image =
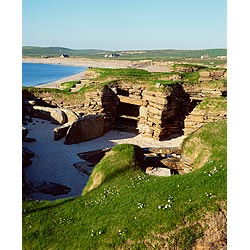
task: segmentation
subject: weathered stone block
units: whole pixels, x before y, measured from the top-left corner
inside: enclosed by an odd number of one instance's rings
[[[51,118],[50,114],[53,108],[40,106],[33,106],[30,113],[31,113],[31,115],[38,118],[43,119],[50,121],[51,119]]]
[[[167,168],[155,167],[157,168],[147,168],[146,171],[147,174],[157,176],[171,176],[171,170]]]
[[[66,135],[68,130],[70,127],[72,123],[66,123],[62,125],[62,126],[54,128],[54,140],[56,140],[56,141],[61,139],[62,138]]]
[[[163,110],[153,107],[152,107],[150,104],[147,108],[149,112],[158,116],[161,118],[161,116],[163,112]]]
[[[68,109],[62,109],[62,110],[65,114],[67,118],[67,122],[71,123],[78,119],[80,116],[78,115],[74,112]]]
[[[65,123],[67,118],[65,114],[62,110],[58,109],[55,109],[51,110],[50,117],[51,115],[51,123],[54,124],[61,124]]]
[[[167,100],[165,96],[165,98],[163,97],[153,96],[145,94],[143,96],[143,100],[147,100],[147,101],[156,103],[165,105],[167,104]]]
[[[139,116],[145,118],[147,117],[147,108],[143,106],[140,106],[139,111]]]
[[[140,133],[142,134],[146,134],[151,135],[153,134],[153,129],[147,125],[142,124],[138,124],[138,128]]]
[[[64,144],[73,144],[78,143],[96,138],[103,135],[104,131],[104,116],[102,115],[87,115],[77,120],[72,124],[67,133]]]

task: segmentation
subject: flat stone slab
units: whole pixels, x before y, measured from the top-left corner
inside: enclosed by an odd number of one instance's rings
[[[183,152],[182,151],[179,147],[166,147],[164,148],[145,148],[143,149],[144,153],[149,153],[164,154],[174,154],[179,155]]]
[[[146,173],[150,175],[159,176],[168,177],[166,176],[171,176],[171,170],[167,168],[162,168],[158,167],[154,168],[150,167],[146,169]]]

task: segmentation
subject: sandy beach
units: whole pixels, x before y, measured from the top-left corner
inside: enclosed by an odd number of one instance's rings
[[[143,60],[135,61],[125,60],[103,59],[93,59],[78,57],[67,58],[53,57],[49,58],[29,57],[23,57],[22,62],[29,63],[58,64],[72,66],[77,66],[99,68],[135,68],[142,69],[146,70],[150,72],[170,72],[170,66],[174,63],[170,61],[168,62],[163,62],[148,60]],[[58,88],[58,85],[64,82],[84,79],[84,70],[83,72],[64,78],[48,83],[42,84],[35,87],[52,88]]]
[[[58,89],[60,88],[60,84],[66,82],[72,81],[76,81],[81,80],[85,78],[84,75],[84,74],[86,70],[85,70],[81,72],[77,74],[76,74],[63,78],[62,78],[58,80],[43,84],[40,84],[33,87],[40,88],[58,88]]]
[[[146,138],[140,135],[112,130],[100,137],[96,139],[76,144],[68,145],[64,145],[64,138],[58,141],[54,141],[53,136],[53,130],[57,125],[52,124],[48,121],[36,118],[34,118],[32,123],[27,123],[29,124],[24,126],[27,127],[29,131],[28,137],[36,138],[36,142],[29,143],[24,141],[23,145],[35,153],[35,155],[32,159],[32,164],[25,168],[25,175],[28,181],[37,185],[47,182],[59,183],[71,188],[71,190],[68,194],[64,195],[55,196],[47,194],[37,193],[33,193],[27,198],[41,200],[54,200],[60,198],[72,197],[81,195],[82,191],[88,180],[88,176],[78,171],[72,164],[82,160],[76,155],[78,153],[115,146],[116,144],[127,143],[135,144],[144,147],[179,147],[185,136],[178,137],[170,140],[161,141],[157,141],[150,138]]]

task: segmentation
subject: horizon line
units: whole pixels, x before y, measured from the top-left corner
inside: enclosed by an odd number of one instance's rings
[[[74,48],[59,46],[60,45],[54,46],[46,46],[28,45],[22,45],[22,49],[24,47],[32,47],[49,48],[61,48],[73,50],[94,50],[111,51],[144,51],[161,50],[178,50],[187,51],[200,50],[204,50],[221,49],[227,49],[227,47],[221,47],[205,48],[193,49],[189,49],[171,48],[161,48],[143,49],[110,49],[92,48]]]

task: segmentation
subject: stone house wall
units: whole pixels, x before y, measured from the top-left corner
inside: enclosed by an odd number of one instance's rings
[[[125,85],[118,85],[111,88],[106,87],[102,90],[86,93],[86,96],[84,108],[85,113],[105,114],[104,117],[104,131],[107,131],[112,128],[115,129],[119,127],[118,121],[122,116],[124,122],[133,120],[137,131],[144,136],[160,140],[167,136],[178,133],[183,133],[185,117],[192,108],[189,96],[185,92],[180,84],[176,84],[167,88],[167,90],[163,92],[159,91],[152,91],[146,90],[144,85],[123,84]],[[135,115],[131,108],[138,109],[138,115]]]

